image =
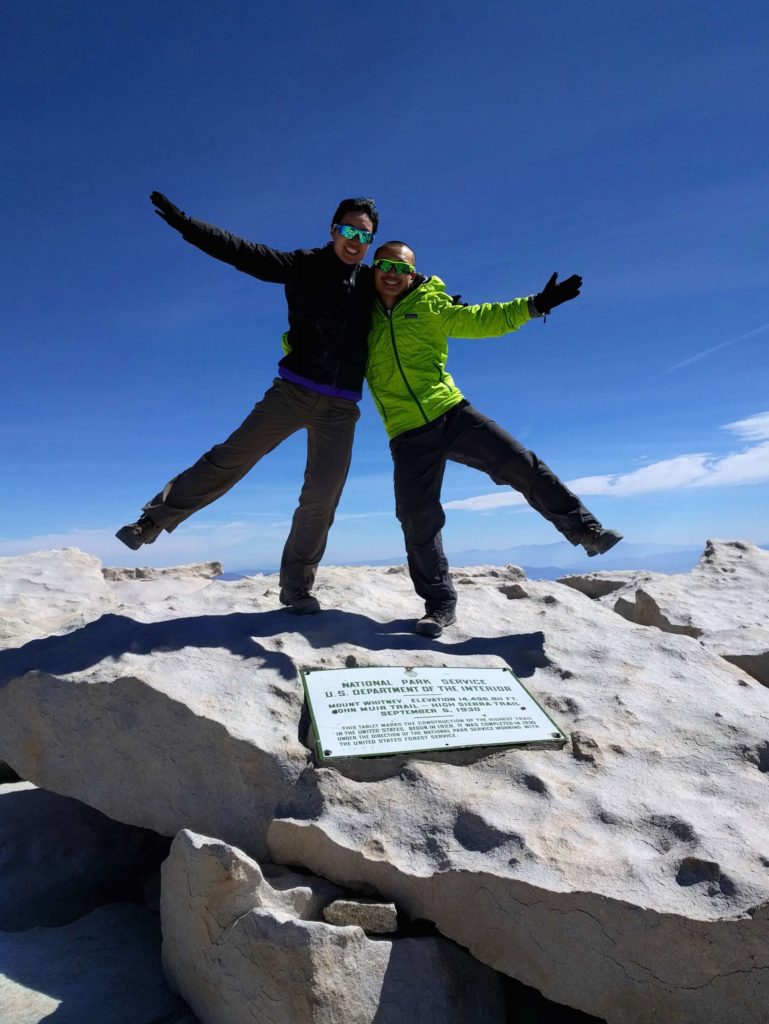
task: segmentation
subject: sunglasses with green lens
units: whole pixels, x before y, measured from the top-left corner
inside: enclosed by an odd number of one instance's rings
[[[390,272],[401,275],[414,273],[416,269],[414,265],[403,261],[395,261],[383,258],[374,260],[374,267],[384,272]]]
[[[350,225],[344,225],[336,224],[332,226],[340,235],[349,240],[357,239],[361,244],[368,245],[374,240],[374,232],[358,229]]]

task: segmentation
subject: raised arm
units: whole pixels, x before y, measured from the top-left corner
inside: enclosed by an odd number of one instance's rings
[[[525,298],[517,298],[509,302],[474,305],[450,305],[441,311],[442,322],[448,336],[473,338],[494,337],[516,330],[530,319],[549,314],[554,307],[579,296],[583,278],[575,274],[562,282],[557,282],[557,273],[554,273],[540,292]]]
[[[150,196],[157,215],[173,228],[181,233],[185,240],[208,254],[229,264],[239,270],[261,280],[284,284],[290,281],[294,271],[296,254],[272,249],[243,239],[213,225],[189,217],[161,193],[153,191]]]
[[[527,298],[517,298],[511,301],[500,303],[488,303],[476,305],[447,305],[441,312],[441,324],[448,337],[470,338],[496,337],[516,330],[530,319],[532,315],[529,310]]]

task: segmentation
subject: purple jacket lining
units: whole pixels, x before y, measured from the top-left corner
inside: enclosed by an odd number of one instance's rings
[[[336,388],[329,385],[325,385],[302,377],[282,367],[278,367],[278,375],[283,379],[312,391],[332,397],[340,398],[356,402],[360,401],[362,397],[362,393]]]

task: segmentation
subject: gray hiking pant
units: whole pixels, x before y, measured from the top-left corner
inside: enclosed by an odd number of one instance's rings
[[[451,460],[484,471],[498,484],[507,484],[522,493],[527,502],[572,543],[577,544],[584,535],[586,527],[599,523],[550,468],[494,422],[465,401],[458,404],[436,420],[395,437],[389,442],[394,464],[396,513],[403,530],[410,574],[417,594],[424,600],[428,613],[439,607],[456,604],[456,591],[450,578],[448,564],[442,545],[441,530],[446,521],[440,498],[446,461]]]
[[[281,561],[280,584],[289,600],[300,591],[312,589],[318,565],[324,553],[328,535],[349,469],[355,428],[361,412],[354,401],[322,395],[278,378],[239,427],[223,443],[216,445],[189,468],[175,477],[144,507],[144,511],[158,525],[170,533],[187,518],[224,494],[246,475],[258,461],[296,431],[306,428],[308,436],[308,451],[303,485]]]

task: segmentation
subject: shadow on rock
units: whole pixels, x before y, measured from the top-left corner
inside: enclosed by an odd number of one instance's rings
[[[147,655],[190,648],[222,648],[243,659],[258,659],[262,665],[275,669],[286,678],[294,678],[296,674],[292,661],[287,655],[265,649],[253,637],[277,636],[285,631],[286,615],[280,612],[196,616],[149,623],[143,623],[126,616],[107,614],[70,633],[31,641],[19,648],[0,652],[0,685],[33,670],[54,675],[65,675],[90,668],[109,658],[117,658],[124,654]]]
[[[53,927],[71,923],[101,905],[114,902],[144,903],[147,891],[170,847],[170,839],[154,832],[118,822],[77,800],[40,789],[23,789],[4,793],[0,797],[2,832],[0,842],[0,931],[13,932],[38,927]]]
[[[242,659],[254,659],[259,665],[276,671],[285,678],[296,679],[297,667],[289,654],[268,649],[257,640],[278,638],[287,633],[301,632],[315,650],[328,649],[340,644],[351,644],[372,651],[433,651],[447,658],[475,655],[501,657],[519,677],[529,677],[538,669],[550,664],[544,652],[544,636],[541,632],[471,639],[456,643],[432,641],[411,633],[411,619],[381,623],[361,614],[330,610],[319,615],[300,619],[286,611],[198,616],[143,623],[127,616],[108,614],[70,633],[33,640],[19,648],[0,651],[0,686],[33,670],[57,676],[83,671],[105,660],[127,654],[147,655],[190,648],[221,648]]]
[[[0,978],[0,1006],[11,1007],[9,1015],[3,1015],[3,1021],[45,1021],[49,1024],[82,1024],[86,1020],[101,1024],[123,1024],[127,1021],[179,1022],[192,1020],[185,1003],[169,989],[161,968],[160,948],[161,938],[158,917],[135,905],[111,904],[61,928],[37,928],[15,933],[0,933],[0,961],[4,965]]]

